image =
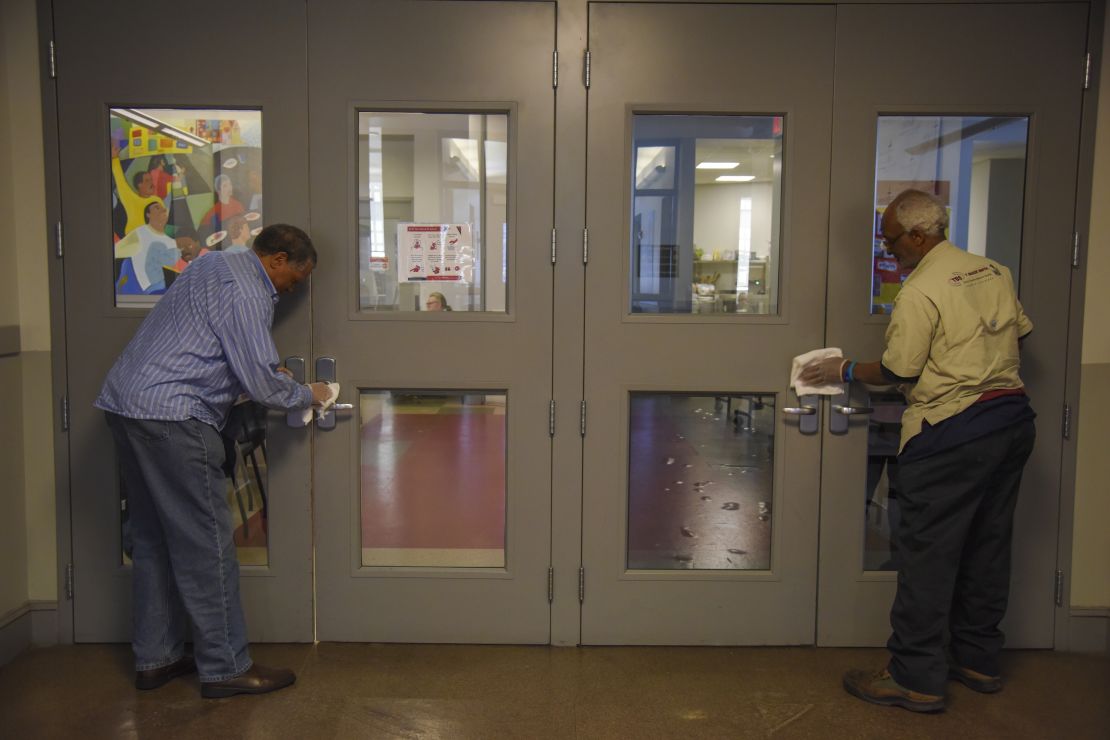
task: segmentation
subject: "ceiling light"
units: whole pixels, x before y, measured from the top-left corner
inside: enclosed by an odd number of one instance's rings
[[[728,170],[733,169],[740,164],[737,162],[702,162],[696,165],[696,169],[723,170]]]
[[[754,180],[756,176],[750,175],[721,175],[716,178],[716,181],[721,182],[748,182]]]

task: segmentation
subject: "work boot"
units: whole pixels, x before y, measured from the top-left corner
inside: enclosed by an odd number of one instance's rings
[[[1002,688],[1001,676],[992,676],[952,664],[949,668],[949,678],[957,681],[977,692],[986,694],[999,692]]]
[[[917,712],[939,712],[945,709],[943,696],[920,693],[900,686],[886,669],[877,672],[857,669],[848,671],[843,678],[843,686],[847,692],[859,698],[872,703],[889,706],[896,706]]]

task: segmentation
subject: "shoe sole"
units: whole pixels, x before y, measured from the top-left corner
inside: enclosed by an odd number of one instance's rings
[[[1001,679],[990,679],[987,681],[981,681],[974,679],[956,671],[949,671],[949,679],[954,680],[979,693],[988,694],[996,693],[1002,690],[1002,684]]]
[[[943,700],[935,702],[920,702],[897,696],[883,697],[876,697],[865,694],[859,689],[848,681],[844,681],[843,685],[846,691],[852,695],[867,702],[884,706],[897,706],[913,712],[924,713],[936,713],[943,712],[945,708]]]
[[[201,691],[202,698],[226,698],[241,694],[249,694],[256,695],[270,693],[287,687],[295,683],[295,679],[289,682],[260,689],[229,687],[221,687],[202,684]]]

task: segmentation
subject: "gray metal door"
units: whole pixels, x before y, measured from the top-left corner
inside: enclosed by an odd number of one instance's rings
[[[1009,647],[1052,647],[1060,496],[1061,434],[1073,236],[1088,5],[1056,3],[1035,5],[859,5],[838,7],[829,271],[828,343],[854,358],[873,359],[881,354],[887,307],[899,280],[894,266],[886,267],[876,235],[878,214],[894,193],[907,186],[931,189],[950,205],[952,241],[1010,266],[1035,329],[1022,350],[1022,376],[1037,414],[1038,445],[1026,469],[1016,516],[1011,601],[1004,627]],[[896,451],[899,405],[896,394],[857,388],[852,399],[833,399],[837,405],[873,408],[871,416],[830,413],[823,443],[818,643],[825,645],[878,645],[889,636],[888,614],[895,587],[888,536],[898,517]],[[907,28],[916,39],[928,39],[926,56],[907,52]]]
[[[788,389],[791,357],[823,344],[826,236],[833,85],[834,7],[592,3],[589,18],[586,319],[582,642],[596,644],[792,644],[812,642],[815,611],[820,444],[812,402],[800,403]]]
[[[554,3],[476,2],[390,2],[313,2],[309,8],[309,38],[312,225],[321,256],[314,280],[313,352],[317,380],[333,374],[343,387],[340,401],[352,405],[316,427],[314,477],[318,636],[323,640],[546,643],[549,638],[548,568],[550,545],[551,232],[553,203],[554,99],[552,80],[555,19]]]
[[[130,576],[122,548],[121,500],[114,451],[102,413],[92,407],[107,372],[140,323],[176,265],[131,258],[153,254],[134,237],[143,221],[143,199],[160,201],[179,237],[189,230],[212,250],[226,244],[227,228],[204,210],[218,202],[216,175],[225,174],[235,193],[220,212],[230,222],[232,200],[244,211],[239,219],[256,228],[265,183],[264,221],[308,225],[305,12],[303,1],[239,2],[224,6],[209,20],[179,6],[107,4],[59,0],[54,3],[66,305],[74,582],[74,636],[77,641],[127,641],[130,633]],[[238,473],[239,491],[227,491],[241,538],[252,554],[242,569],[242,595],[252,641],[305,641],[313,638],[308,431],[285,428],[283,416],[271,415],[265,449],[244,447]],[[309,301],[305,292],[280,303],[273,333],[282,355],[308,355]],[[147,171],[159,153],[172,165],[153,175]],[[170,181],[173,162],[183,169],[177,182]],[[125,207],[119,196],[139,205],[135,212]],[[171,231],[158,232],[161,244]],[[256,33],[264,17],[265,32]]]

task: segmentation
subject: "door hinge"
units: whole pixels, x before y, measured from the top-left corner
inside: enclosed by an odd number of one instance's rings
[[[583,399],[580,403],[580,436],[584,437],[586,434],[587,412],[587,402]]]
[[[553,603],[554,593],[554,571],[553,567],[549,567],[547,575],[547,599],[549,604]]]
[[[583,264],[588,264],[588,228],[584,227],[583,232]]]
[[[557,236],[556,229],[557,228],[553,227],[551,233],[551,250],[550,259],[552,265],[556,264]]]
[[[65,590],[65,595],[67,600],[73,600],[74,596],[74,568],[72,562],[66,564],[65,577],[65,582],[64,586]]]
[[[578,598],[580,603],[584,603],[585,587],[585,580],[584,567],[580,567],[578,575]]]
[[[1092,56],[1090,52],[1086,53],[1084,76],[1083,90],[1087,90],[1090,88],[1092,61]]]
[[[549,436],[553,438],[555,431],[555,415],[556,403],[554,399],[549,400],[549,413],[548,428]]]
[[[1057,607],[1063,606],[1064,586],[1064,574],[1062,570],[1055,570],[1055,577],[1054,600]]]
[[[584,53],[584,85],[586,89],[590,88],[591,58],[591,52],[587,49]]]
[[[63,241],[63,226],[60,220],[56,222],[55,229],[55,254],[57,258],[62,258],[64,254]]]
[[[1066,440],[1070,440],[1071,414],[1070,404],[1065,404],[1063,408],[1062,431],[1062,437]]]
[[[61,417],[62,431],[65,432],[69,430],[69,409],[68,396],[63,396],[61,400]]]
[[[1078,269],[1080,264],[1080,237],[1078,232],[1073,232],[1072,261],[1071,265],[1073,269]]]
[[[554,49],[553,54],[553,70],[552,87],[557,90],[558,84],[558,51]]]
[[[50,40],[48,45],[49,57],[49,67],[51,79],[56,79],[57,75],[56,65],[55,46],[54,40]]]

